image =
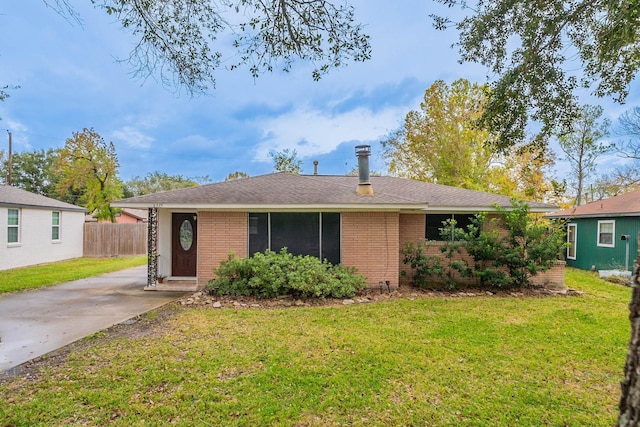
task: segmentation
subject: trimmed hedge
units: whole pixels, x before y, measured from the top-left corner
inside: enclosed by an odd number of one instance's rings
[[[310,256],[295,256],[291,254],[284,248],[278,253],[268,250],[264,253],[257,253],[248,258],[237,258],[231,253],[227,260],[221,262],[220,267],[213,271],[217,277],[209,282],[208,290],[215,290],[220,295],[253,296],[261,298],[269,298],[285,295],[304,298],[314,297],[319,298],[331,297],[336,298],[345,298],[354,296],[356,292],[366,287],[365,279],[352,268],[332,264],[326,261],[322,262],[318,258]]]

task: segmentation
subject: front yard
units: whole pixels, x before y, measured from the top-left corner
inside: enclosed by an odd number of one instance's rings
[[[0,293],[7,292],[13,292],[49,286],[90,277],[102,274],[138,266],[145,265],[147,261],[147,256],[135,256],[129,257],[89,258],[79,258],[51,263],[5,270],[0,271]]]
[[[66,357],[43,362],[40,370],[29,370],[0,383],[0,425],[106,425],[299,426],[391,426],[402,425],[431,426],[607,426],[614,425],[629,335],[628,312],[630,289],[601,281],[590,273],[567,269],[567,285],[585,293],[581,296],[527,297],[496,296],[403,298],[381,302],[345,306],[274,309],[188,308],[176,305],[148,314],[135,325],[118,327],[87,339]]]

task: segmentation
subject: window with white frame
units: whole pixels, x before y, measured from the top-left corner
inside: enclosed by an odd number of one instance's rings
[[[576,258],[577,231],[577,224],[572,223],[567,225],[567,243],[568,243],[566,255],[567,259],[575,260]]]
[[[604,247],[615,247],[615,238],[614,240],[615,232],[615,220],[599,220],[598,223],[598,227],[597,246]]]
[[[60,212],[56,211],[52,212],[52,240],[56,241],[60,240]]]
[[[8,209],[7,238],[7,243],[19,243],[20,239],[20,209]]]

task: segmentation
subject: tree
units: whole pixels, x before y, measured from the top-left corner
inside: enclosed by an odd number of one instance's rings
[[[297,58],[317,65],[311,74],[315,80],[332,68],[342,67],[348,60],[363,61],[369,59],[371,50],[368,35],[364,34],[362,25],[355,22],[353,7],[328,0],[284,0],[278,1],[246,0],[210,0],[206,1],[178,0],[151,1],[145,0],[91,0],[94,5],[119,21],[124,29],[128,31],[138,40],[128,59],[138,77],[145,79],[159,72],[159,78],[164,85],[182,87],[192,94],[206,91],[210,85],[215,86],[214,72],[221,66],[233,68],[247,65],[253,77],[276,68],[288,71]],[[45,4],[67,17],[78,19],[72,5],[72,0],[43,0]],[[219,40],[231,39],[231,51]]]
[[[198,184],[197,178],[188,178],[181,175],[170,175],[157,171],[148,173],[144,178],[137,176],[125,183],[126,189],[134,196],[149,194],[177,189],[197,186]]]
[[[615,132],[618,136],[631,138],[618,144],[615,147],[617,154],[624,160],[606,173],[601,175],[594,184],[592,193],[595,199],[599,199],[608,197],[634,190],[640,187],[640,107],[634,107],[620,115]]]
[[[54,167],[58,152],[52,149],[46,150],[42,149],[30,152],[16,153],[12,153],[12,182],[14,186],[18,187],[30,192],[57,199],[61,199],[56,190],[56,185],[58,178]],[[0,182],[6,183],[6,179],[8,170],[8,159],[3,160],[0,154]]]
[[[359,168],[358,166],[354,166],[347,174],[346,172],[346,176],[352,176],[356,177],[359,176]],[[373,170],[370,171],[370,176],[382,176],[382,174],[380,172]]]
[[[480,190],[487,189],[489,185],[489,171],[497,158],[495,151],[487,143],[492,137],[489,132],[474,125],[475,120],[479,118],[484,108],[486,87],[471,83],[464,79],[458,79],[449,86],[441,80],[437,81],[427,89],[420,105],[420,111],[412,111],[407,114],[403,126],[382,141],[385,156],[391,174],[407,178],[453,186]]]
[[[113,142],[106,143],[103,138],[92,129],[85,129],[81,132],[74,132],[72,137],[66,140],[65,145],[59,152],[59,156],[56,162],[56,167],[60,177],[57,187],[59,193],[70,191],[80,191],[80,196],[78,202],[85,207],[99,219],[108,219],[114,222],[117,211],[109,205],[111,201],[122,198],[123,186],[117,175],[119,165]]]
[[[596,161],[598,157],[612,150],[612,145],[598,142],[602,138],[608,135],[608,129],[611,121],[604,119],[599,123],[598,121],[603,112],[602,107],[586,105],[580,109],[580,114],[573,123],[569,132],[562,135],[558,138],[560,146],[566,156],[567,161],[571,164],[572,170],[575,174],[574,178],[577,185],[576,194],[576,205],[581,205],[583,201],[583,187],[587,178],[595,171]]]
[[[612,170],[600,176],[591,186],[591,200],[599,200],[639,189],[640,189],[640,171],[637,165],[629,165],[619,166]]]
[[[302,171],[301,165],[302,161],[297,159],[297,153],[295,149],[291,150],[287,148],[279,152],[271,151],[269,152],[269,156],[271,157],[274,163],[274,170],[281,172],[287,172],[295,174],[300,174]]]
[[[565,195],[566,189],[566,181],[560,182],[550,178],[555,161],[555,154],[546,147],[542,147],[535,144],[526,144],[528,145],[511,147],[501,161],[500,167],[491,168],[492,178],[488,190],[493,193],[500,194],[523,200],[550,203],[565,207],[569,206]]]
[[[631,335],[629,343],[629,349],[624,369],[625,377],[621,384],[622,390],[619,406],[619,415],[616,426],[637,426],[640,422],[640,378],[638,374],[640,367],[640,252],[634,267],[633,288],[631,302],[629,306],[629,318],[631,325]],[[640,182],[640,174],[638,170],[638,160],[640,160],[640,143],[638,139],[640,135],[640,108],[636,107],[624,113],[620,119],[622,132],[634,138],[620,149],[623,156],[633,160],[632,164],[619,168],[613,182],[619,185],[618,191],[623,190],[630,191],[633,187],[637,188]]]
[[[630,136],[632,139],[620,148],[620,154],[624,157],[635,160],[640,160],[640,107],[635,107],[624,112],[619,118],[619,130],[617,132],[625,136]]]
[[[436,0],[448,7],[459,6],[475,11],[459,22],[440,16],[433,16],[435,27],[442,30],[454,26],[459,32],[459,52],[463,61],[477,62],[487,67],[497,78],[491,85],[487,106],[479,122],[498,137],[492,141],[500,150],[525,140],[528,123],[532,120],[541,123],[538,142],[542,143],[550,136],[568,131],[579,114],[578,90],[589,89],[597,96],[612,96],[621,103],[626,98],[630,84],[640,68],[640,46],[637,29],[640,25],[637,1],[600,0],[552,1],[542,2],[503,0],[474,1],[460,0]]]
[[[225,181],[228,181],[240,179],[249,177],[249,175],[244,172],[240,171],[236,171],[232,173],[229,173],[225,179]]]

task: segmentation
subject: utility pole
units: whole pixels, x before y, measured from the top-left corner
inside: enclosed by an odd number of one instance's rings
[[[8,179],[7,181],[9,186],[12,186],[12,136],[11,132],[7,129],[8,135],[8,143],[9,141],[8,148]]]

